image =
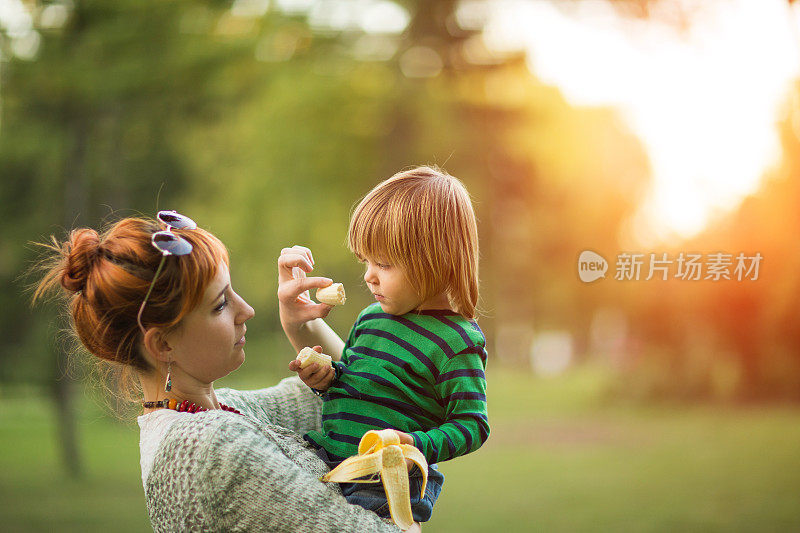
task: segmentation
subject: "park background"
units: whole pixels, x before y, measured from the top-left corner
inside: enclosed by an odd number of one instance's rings
[[[105,395],[88,361],[72,354],[56,304],[30,307],[29,270],[40,242],[80,225],[100,226],[125,216],[176,208],[219,236],[230,248],[234,286],[258,312],[248,325],[247,362],[219,386],[262,388],[285,376],[292,349],[281,335],[276,305],[276,259],[282,246],[302,244],[313,249],[318,273],[345,283],[349,302],[328,318],[342,336],[370,297],[345,241],[349,213],[362,194],[394,172],[418,164],[438,165],[465,182],[473,196],[481,230],[482,327],[489,341],[488,394],[492,434],[476,453],[441,465],[448,480],[427,531],[787,531],[800,529],[800,241],[800,121],[797,24],[799,7],[783,0],[535,0],[193,0],[0,0],[0,440],[0,529],[7,531],[148,530],[139,469],[137,414]],[[720,279],[681,280],[673,263],[667,280],[648,276],[649,253],[675,260],[681,253],[762,255],[758,275]],[[588,249],[608,259],[606,278],[585,284],[578,276],[578,256]],[[614,279],[620,253],[644,253],[640,279]]]

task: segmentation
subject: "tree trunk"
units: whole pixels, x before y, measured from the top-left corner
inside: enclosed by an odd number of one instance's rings
[[[66,355],[63,349],[58,348],[56,353],[57,375],[53,385],[53,394],[56,410],[59,442],[61,449],[61,453],[65,468],[70,477],[77,478],[82,477],[83,471],[78,442],[76,409],[74,403],[74,396],[75,382],[63,371],[66,360]]]
[[[78,440],[77,417],[74,394],[75,390],[75,383],[68,370],[70,364],[69,355],[63,346],[59,343],[54,354],[55,359],[54,378],[52,391],[56,411],[59,441],[66,471],[73,478],[82,477],[83,469]],[[66,112],[74,144],[66,158],[63,173],[64,178],[63,217],[64,226],[69,229],[76,225],[85,224],[87,218],[85,213],[87,193],[85,167],[87,131],[85,121],[80,118],[80,113],[72,113],[77,116],[69,117],[70,111]]]

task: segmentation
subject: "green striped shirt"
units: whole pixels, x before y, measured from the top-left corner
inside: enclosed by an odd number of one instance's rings
[[[487,440],[490,431],[487,414],[485,367],[487,359],[484,336],[477,324],[451,311],[424,311],[397,316],[382,312],[379,304],[375,303],[362,311],[352,329],[343,350],[341,362],[336,364],[339,376],[330,386],[324,397],[321,431],[312,431],[304,435],[306,439],[325,449],[332,459],[340,461],[357,453],[358,443],[365,432],[372,429],[392,428],[411,434],[430,465],[475,451]]]

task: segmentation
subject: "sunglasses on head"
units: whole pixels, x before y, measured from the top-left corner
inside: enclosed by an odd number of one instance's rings
[[[167,256],[171,255],[180,256],[190,254],[193,248],[190,242],[172,232],[171,229],[192,230],[197,228],[196,223],[191,219],[174,211],[159,211],[157,215],[158,220],[166,226],[166,230],[158,231],[151,236],[151,244],[162,253],[162,257],[137,315],[137,322],[143,334],[145,333],[141,318],[150,295],[160,274]]]

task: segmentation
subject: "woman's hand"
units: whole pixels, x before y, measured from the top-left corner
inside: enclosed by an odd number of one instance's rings
[[[321,391],[325,391],[328,389],[335,378],[335,370],[330,366],[324,366],[317,363],[313,363],[304,368],[300,369],[300,363],[295,359],[289,363],[289,370],[297,372],[301,380],[308,386]],[[319,353],[322,353],[322,346],[314,346],[313,349]]]
[[[414,522],[410,528],[406,530],[406,533],[421,533],[421,527],[420,523]]]
[[[283,248],[278,259],[278,287],[279,311],[282,326],[287,333],[298,330],[307,322],[327,316],[332,307],[326,304],[317,304],[311,300],[308,292],[309,288],[320,288],[330,286],[333,282],[330,278],[320,277],[307,277],[307,273],[312,271],[314,262],[312,253],[308,248],[296,245],[289,248]]]

